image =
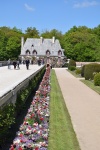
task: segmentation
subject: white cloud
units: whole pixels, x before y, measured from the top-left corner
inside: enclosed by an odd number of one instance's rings
[[[81,8],[86,7],[95,6],[99,4],[98,2],[94,1],[88,2],[90,1],[83,1],[85,2],[78,3],[78,2],[74,4],[74,8]]]
[[[31,7],[27,4],[25,3],[24,5],[27,10],[30,11],[34,11],[35,9]]]

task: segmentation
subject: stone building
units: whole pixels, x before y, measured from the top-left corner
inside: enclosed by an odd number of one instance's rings
[[[31,60],[30,61],[34,64],[36,64],[38,60],[40,60],[44,62],[46,64],[50,64],[54,67],[61,67],[63,65],[65,56],[64,55],[64,49],[62,49],[60,44],[59,40],[54,37],[51,39],[44,39],[43,37],[37,38],[27,38],[25,42],[23,36],[21,39],[21,52],[20,56],[19,56],[22,61],[23,61],[27,58]]]

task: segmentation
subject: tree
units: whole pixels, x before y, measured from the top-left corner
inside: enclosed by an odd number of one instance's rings
[[[6,60],[7,55],[6,48],[7,39],[5,35],[1,29],[0,31],[0,60]]]
[[[12,31],[13,29],[13,31],[18,33],[21,34],[22,34],[22,30],[15,27],[13,27]]]
[[[39,32],[35,27],[31,28],[33,27],[28,27],[25,31],[25,38],[29,38],[27,37],[32,38],[39,38]]]
[[[75,28],[70,30],[72,31],[68,31],[64,36],[64,43],[65,55],[67,55],[67,58],[73,59],[77,61],[95,61],[100,60],[100,54],[97,58],[97,52],[99,51],[100,41],[97,35],[93,33],[90,29],[84,26],[80,27],[78,27],[76,31],[76,28],[74,27]]]
[[[47,30],[42,32],[40,36],[42,36],[44,38],[49,38],[56,37],[54,38],[59,40],[62,47],[63,47],[63,36],[62,32],[55,29],[53,29],[50,31]]]
[[[20,53],[20,45],[21,47],[20,43],[20,39],[17,37],[16,37],[12,36],[14,37],[10,37],[7,43],[6,50],[8,54],[9,58],[16,59],[17,59],[17,58]]]

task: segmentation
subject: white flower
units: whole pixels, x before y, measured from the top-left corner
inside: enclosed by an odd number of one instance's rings
[[[16,141],[15,139],[13,143],[15,144],[20,143],[20,139],[16,139]]]

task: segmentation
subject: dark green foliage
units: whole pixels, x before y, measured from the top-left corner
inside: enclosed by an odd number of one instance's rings
[[[16,105],[15,103],[16,109],[16,113],[19,114],[22,109],[23,109],[26,102],[26,101],[33,90],[34,92],[37,86],[40,82],[43,76],[45,71],[45,67],[39,72],[38,72],[34,78],[30,80],[28,87],[25,88],[21,91],[20,92],[17,96]]]
[[[85,81],[86,80],[93,80],[94,75],[92,75],[96,72],[100,72],[100,64],[94,63],[89,64],[85,65],[84,72]]]
[[[19,114],[22,109],[23,109],[26,101],[29,95],[30,91],[26,88],[27,89],[23,89],[17,96],[16,105],[15,103],[16,109],[16,114]],[[28,88],[29,88],[29,87],[28,86]]]
[[[75,73],[77,74],[81,74],[81,68],[76,68]]]
[[[100,72],[98,73],[94,76],[94,85],[96,86],[100,86]]]
[[[7,105],[2,108],[2,110],[0,107],[0,143],[1,145],[4,144],[7,139],[5,138],[8,136],[9,132],[9,128],[14,125],[16,117],[16,116],[20,114],[24,108],[31,93],[35,92],[36,88],[39,84],[41,80],[42,79],[46,69],[45,67],[43,68],[42,69],[42,70],[36,74],[34,78],[32,79],[31,80],[29,83],[28,87],[26,87],[22,90],[20,92],[17,96],[17,99],[15,105],[11,104],[13,103],[9,104],[5,104]],[[30,124],[32,123],[31,121]]]
[[[70,65],[69,70],[73,71],[77,69],[76,68],[75,66],[71,66]]]
[[[21,48],[21,38],[23,35],[21,31],[22,30],[17,30],[17,28],[14,28],[12,29],[8,27],[0,27],[0,60],[8,60],[9,58],[13,60],[13,59],[17,59],[20,54]]]
[[[74,60],[70,59],[68,66],[69,71],[71,68],[74,68],[76,67],[76,62]],[[72,67],[73,66],[75,67]],[[74,70],[75,70],[76,69],[74,69]]]
[[[100,36],[98,36],[99,32],[98,33],[98,35],[96,31],[95,33],[92,31],[93,30],[84,26],[75,27],[75,26],[72,28],[67,32],[66,33],[63,38],[64,44],[64,46],[63,44],[65,50],[64,52],[67,57],[67,58],[71,59],[70,58],[75,60],[76,61],[84,61],[89,62],[100,61]],[[98,31],[100,30],[100,26],[99,29]]]
[[[24,39],[29,38],[39,38],[39,31],[34,27],[29,27],[24,31],[26,32],[24,36],[26,38]]]
[[[15,106],[13,104],[9,104],[5,106],[1,109],[0,110],[0,143],[3,142],[6,137],[5,135],[8,133],[8,130],[10,127],[15,121]]]
[[[81,76],[84,77],[84,73],[85,65],[83,65],[81,69]]]

